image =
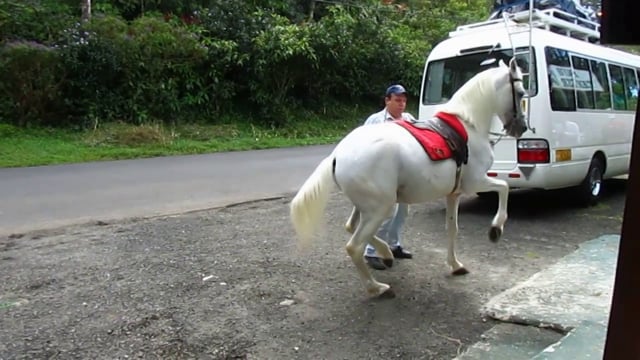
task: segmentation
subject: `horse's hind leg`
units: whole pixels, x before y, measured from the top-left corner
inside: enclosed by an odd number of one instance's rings
[[[458,216],[459,200],[460,194],[449,194],[446,198],[446,219],[448,238],[448,253],[447,262],[451,269],[453,275],[463,275],[468,273],[468,272],[461,262],[458,261],[455,250],[456,246],[458,231]]]
[[[374,248],[376,252],[381,258],[383,263],[388,267],[392,267],[394,257],[392,252],[388,244],[383,240],[376,235],[374,235],[368,243]]]
[[[354,231],[356,227],[360,217],[360,213],[355,206],[354,206],[351,214],[346,224],[345,223],[345,228],[347,232],[353,234]]]
[[[360,221],[346,247],[347,252],[351,258],[359,274],[361,279],[364,283],[368,293],[373,296],[379,296],[385,294],[394,295],[390,290],[390,286],[379,282],[374,279],[364,259],[364,252],[367,241],[373,239],[377,230],[385,217],[379,213],[373,216],[369,215],[361,214]],[[383,252],[380,255],[385,259],[392,260],[393,256],[387,245],[382,240],[378,239],[372,242],[377,251],[379,246]],[[384,253],[384,249],[381,245],[382,243],[386,248],[386,253]]]
[[[383,261],[387,267],[392,267],[393,263],[393,255],[390,249],[388,244],[377,236],[375,234],[369,242],[374,248],[378,254],[382,257]],[[355,206],[350,216],[345,225],[346,232],[353,234],[354,231],[359,221],[360,217],[360,213]]]

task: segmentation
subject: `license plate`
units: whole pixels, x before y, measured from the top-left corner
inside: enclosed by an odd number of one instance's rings
[[[571,160],[572,152],[571,154],[571,149],[560,149],[556,150],[556,161],[559,162],[563,161],[567,161]]]

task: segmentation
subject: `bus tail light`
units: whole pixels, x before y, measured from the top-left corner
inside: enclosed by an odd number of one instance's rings
[[[545,140],[538,139],[534,140],[529,139],[527,140],[518,140],[517,147],[517,151],[518,163],[528,164],[541,163],[550,163],[550,152],[548,142]]]

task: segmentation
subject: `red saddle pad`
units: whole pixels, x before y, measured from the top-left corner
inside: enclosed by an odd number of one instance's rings
[[[453,157],[453,153],[442,136],[438,133],[430,129],[418,128],[408,121],[401,120],[394,122],[409,131],[421,145],[430,158],[434,161],[445,160]],[[454,129],[465,141],[468,141],[468,135],[464,127],[458,118],[454,115],[443,113],[437,113],[436,116],[437,117],[445,122]]]

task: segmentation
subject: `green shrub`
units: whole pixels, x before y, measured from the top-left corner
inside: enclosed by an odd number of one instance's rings
[[[249,71],[254,49],[253,40],[261,30],[265,28],[264,19],[253,16],[255,8],[245,1],[241,0],[212,0],[206,10],[199,14],[199,22],[204,45],[208,48],[207,61],[207,79],[210,83],[210,90],[212,110],[218,112],[231,112],[250,109],[252,105],[249,99],[251,92],[248,85],[251,78]]]
[[[249,99],[260,108],[263,119],[277,126],[283,125],[295,116],[290,110],[295,110],[300,100],[291,92],[297,87],[302,88],[307,84],[306,80],[318,67],[316,54],[311,45],[311,33],[309,27],[292,24],[288,19],[281,16],[271,15],[269,26],[257,34],[253,41],[254,49],[248,70],[250,75],[248,84],[251,91]],[[257,12],[256,17],[268,17],[265,13]]]
[[[309,87],[318,98],[325,99],[329,97],[349,102],[365,99],[378,98],[382,91],[392,82],[399,82],[406,71],[411,71],[403,66],[404,50],[402,43],[392,40],[389,35],[390,29],[397,25],[396,21],[390,17],[387,8],[372,7],[371,9],[351,8],[337,6],[330,9],[330,14],[320,20],[314,27],[314,49],[319,58],[319,71],[310,78]],[[375,11],[382,12],[377,17]]]
[[[63,116],[60,101],[60,90],[63,79],[61,75],[59,56],[55,50],[46,46],[30,42],[16,42],[7,44],[0,49],[0,98],[4,99],[0,105],[0,117],[5,123],[9,123],[22,127],[33,125],[52,125]]]
[[[205,106],[208,100],[207,85],[204,75],[207,51],[196,34],[185,27],[166,22],[160,15],[140,17],[129,25],[120,19],[112,16],[97,17],[88,23],[69,31],[65,44],[62,48],[63,59],[68,76],[65,97],[76,111],[75,115],[80,118],[111,121],[118,120],[139,124],[157,120],[172,122]]]
[[[74,16],[72,8],[67,4],[61,1],[53,0],[4,0],[0,2],[0,33],[4,41],[8,42],[21,41],[31,41],[51,45],[56,42],[61,31],[77,21],[78,17]]]
[[[196,108],[203,105],[209,100],[203,75],[203,65],[206,61],[207,52],[197,36],[185,27],[169,23],[159,16],[147,16],[136,19],[128,31],[134,45],[128,60],[128,93],[132,102],[144,109],[144,114],[156,119],[163,119],[170,122],[175,122],[179,115],[192,111]],[[145,120],[139,116],[139,120]]]
[[[97,16],[90,22],[79,24],[65,31],[63,40],[60,44],[60,55],[66,80],[64,85],[62,101],[66,104],[68,111],[68,116],[76,125],[85,127],[89,122],[101,120],[127,119],[131,115],[130,102],[123,90],[126,83],[126,70],[128,62],[129,42],[127,38],[128,25],[120,19],[112,16]]]

